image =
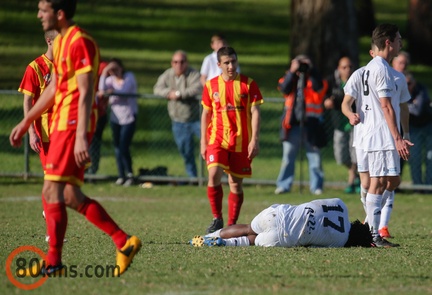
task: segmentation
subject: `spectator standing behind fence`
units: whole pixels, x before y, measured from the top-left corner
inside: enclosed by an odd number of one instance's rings
[[[205,57],[202,64],[200,72],[201,76],[200,79],[203,87],[207,81],[221,74],[222,72],[220,68],[218,67],[217,52],[221,47],[228,46],[225,37],[221,34],[214,34],[211,38],[210,48],[212,48],[213,52]]]
[[[432,128],[432,111],[430,98],[426,87],[416,81],[412,73],[406,72],[405,74],[411,98],[408,102],[409,116],[409,128],[411,141],[416,144],[410,148],[411,156],[409,160],[412,182],[418,185],[432,185],[432,136],[430,136]],[[425,173],[422,172],[422,166],[425,162]]]
[[[201,84],[204,86],[207,81],[215,77],[220,75],[223,71],[218,67],[217,52],[220,48],[228,46],[227,40],[224,35],[220,34],[215,34],[211,37],[211,41],[210,45],[213,50],[213,52],[205,57],[202,64],[200,72],[201,76]],[[237,65],[237,73],[240,73],[240,67],[241,66]]]
[[[18,91],[24,94],[23,103],[23,110],[25,116],[37,101],[42,93],[51,81],[54,66],[53,63],[53,44],[54,40],[58,34],[58,32],[54,30],[45,31],[44,38],[47,45],[47,51],[43,54],[31,62],[27,67],[20,85]],[[32,125],[31,124],[28,131],[29,137],[29,144],[32,150],[38,153],[43,169],[45,172],[46,158],[49,148],[49,130],[51,123],[51,118],[53,109],[51,107],[42,114],[40,118],[36,119]],[[42,194],[43,215],[45,216],[45,212],[46,202]],[[49,241],[49,236],[47,232],[46,236],[46,240]]]
[[[98,110],[98,118],[94,135],[91,143],[89,149],[91,161],[91,165],[86,171],[86,173],[91,174],[96,174],[99,168],[100,156],[100,151],[102,143],[102,135],[108,120],[108,114],[107,110],[108,106],[108,97],[104,96],[103,94],[98,92],[96,95],[96,102]],[[109,63],[105,61],[101,61],[99,66],[98,77],[100,77],[104,69]]]
[[[113,275],[118,276],[126,271],[135,255],[140,250],[142,243],[136,236],[131,236],[124,232],[97,201],[86,196],[81,189],[84,179],[85,166],[89,163],[90,159],[88,148],[95,129],[97,113],[94,99],[100,55],[98,46],[94,39],[85,31],[75,24],[73,18],[76,8],[76,0],[57,0],[52,2],[48,0],[41,0],[38,4],[38,11],[37,16],[40,20],[44,31],[55,30],[59,32],[53,44],[53,54],[54,74],[51,81],[36,103],[20,122],[11,132],[9,139],[12,146],[17,147],[21,145],[22,138],[27,131],[30,125],[50,107],[54,105],[51,123],[50,134],[50,146],[46,160],[46,165],[43,188],[43,193],[46,203],[46,225],[50,237],[48,252],[45,258],[33,264],[25,270],[25,276],[57,276],[65,272],[66,266],[62,264],[63,241],[68,223],[68,213],[66,206],[80,213],[89,221],[112,238],[117,250],[116,265]]]
[[[99,95],[109,96],[110,114],[110,124],[112,132],[116,162],[118,171],[118,178],[114,184],[128,186],[134,184],[134,179],[130,147],[136,127],[136,117],[138,112],[137,95],[137,84],[134,74],[130,71],[126,71],[121,60],[114,57],[104,69],[100,77],[99,86]]]
[[[195,147],[194,136],[200,138],[201,133],[200,128],[200,111],[198,95],[202,94],[202,86],[200,82],[200,72],[189,66],[186,52],[179,50],[173,54],[171,61],[171,68],[167,69],[158,79],[154,87],[154,94],[168,99],[168,113],[171,119],[173,135],[178,149],[184,161],[186,172],[189,177],[197,177],[197,169],[194,148]]]
[[[410,56],[408,52],[404,51],[400,51],[397,56],[392,59],[392,67],[399,72],[403,73],[408,70],[408,66],[410,65]]]
[[[308,159],[310,184],[310,192],[319,196],[323,191],[324,174],[322,168],[320,149],[326,144],[325,131],[322,124],[323,106],[323,99],[327,89],[327,82],[322,80],[321,76],[317,70],[313,65],[309,57],[305,55],[299,55],[291,61],[289,69],[282,78],[279,79],[278,89],[283,93],[285,100],[285,105],[282,120],[280,138],[282,142],[283,148],[282,162],[278,178],[277,178],[275,194],[280,194],[290,192],[294,179],[295,163],[296,157],[302,145],[306,150],[306,155]]]
[[[332,75],[327,78],[328,85],[327,97],[324,101],[324,106],[330,113],[330,117],[334,129],[333,136],[333,146],[334,156],[337,164],[346,166],[348,170],[348,185],[345,189],[345,193],[351,193],[360,192],[360,184],[357,172],[357,167],[355,149],[352,145],[353,139],[353,129],[348,120],[343,114],[341,110],[341,106],[344,96],[343,88],[351,75],[353,71],[353,65],[351,59],[346,56],[339,59],[337,68]]]
[[[253,159],[259,152],[260,105],[263,101],[262,95],[255,81],[247,76],[237,73],[237,55],[234,49],[230,47],[223,47],[217,52],[218,64],[222,70],[222,74],[206,82],[202,96],[202,102],[203,108],[201,122],[201,154],[207,164],[208,172],[208,181],[207,194],[213,216],[213,221],[207,229],[207,233],[213,232],[223,227],[222,205],[223,193],[221,181],[224,171],[228,174],[228,182],[230,190],[228,197],[228,225],[236,224],[244,198],[242,185],[244,177],[250,177],[252,173],[251,164]]]

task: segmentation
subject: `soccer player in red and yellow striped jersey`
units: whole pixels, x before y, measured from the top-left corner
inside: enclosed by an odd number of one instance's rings
[[[235,50],[231,47],[223,47],[217,51],[218,65],[222,69],[222,74],[206,82],[203,90],[202,101],[203,109],[201,121],[201,154],[207,165],[209,177],[207,193],[213,216],[213,221],[207,229],[207,233],[213,232],[223,227],[222,205],[223,193],[221,180],[224,170],[228,175],[228,180],[230,191],[228,198],[228,225],[236,224],[243,201],[243,190],[242,186],[243,178],[252,176],[251,164],[252,160],[259,152],[260,105],[264,102],[261,93],[255,81],[247,76],[237,73],[238,60]]]
[[[31,62],[27,67],[19,87],[18,91],[24,94],[24,98],[23,104],[24,116],[31,109],[50,82],[53,71],[53,42],[59,32],[53,30],[45,32],[44,38],[47,44],[47,51],[43,54]],[[45,170],[45,163],[49,145],[49,130],[52,111],[51,107],[42,114],[40,118],[36,119],[29,129],[29,144],[32,150],[39,154],[39,155],[43,169]]]
[[[54,70],[53,59],[53,44],[54,40],[59,33],[55,30],[45,31],[44,38],[47,45],[47,51],[43,54],[31,62],[27,67],[20,85],[18,91],[24,94],[23,107],[24,115],[26,115],[39,98],[41,94],[49,84]],[[49,147],[49,131],[52,112],[52,108],[49,108],[38,118],[29,126],[29,145],[39,156],[43,170],[45,171],[46,159]],[[42,201],[45,217],[45,210],[46,204],[45,199],[42,195]],[[45,239],[49,239],[48,233]]]
[[[56,38],[54,45],[54,61],[55,75],[37,102],[24,118],[11,132],[10,141],[12,146],[19,146],[23,136],[27,131],[31,123],[47,109],[53,106],[53,111],[50,138],[51,142],[46,161],[46,172],[44,180],[43,195],[46,201],[46,209],[45,213],[48,233],[50,237],[48,252],[44,266],[38,268],[39,274],[49,274],[63,272],[65,267],[61,261],[64,236],[67,228],[67,216],[66,205],[84,215],[92,223],[111,237],[117,248],[115,275],[120,275],[127,269],[135,255],[141,249],[141,242],[137,237],[126,234],[114,221],[101,205],[96,201],[86,196],[80,189],[83,182],[85,165],[90,161],[89,146],[95,127],[97,117],[96,106],[94,101],[99,62],[99,49],[93,38],[86,32],[76,25],[72,19],[76,9],[76,0],[39,0],[37,17],[41,20],[44,31],[55,29],[61,34]],[[26,270],[26,274],[35,275],[34,270]]]

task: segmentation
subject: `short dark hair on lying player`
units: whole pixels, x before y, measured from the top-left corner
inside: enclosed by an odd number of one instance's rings
[[[351,228],[349,234],[348,240],[344,246],[345,247],[372,247],[373,240],[372,235],[370,231],[369,226],[367,223],[363,224],[358,219],[352,222],[351,223]]]

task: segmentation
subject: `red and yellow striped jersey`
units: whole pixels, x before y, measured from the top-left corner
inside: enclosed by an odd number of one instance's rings
[[[57,80],[57,87],[52,119],[51,131],[76,130],[78,121],[78,104],[80,93],[78,89],[77,76],[81,74],[91,72],[93,76],[94,85],[92,97],[93,99],[91,116],[88,132],[94,132],[97,118],[97,109],[94,97],[94,92],[98,78],[98,70],[100,59],[99,48],[95,41],[87,32],[75,25],[72,25],[64,36],[58,35],[54,42],[53,48],[54,58],[55,72]]]
[[[32,105],[34,105],[39,98],[41,94],[47,86],[51,80],[51,75],[53,71],[53,64],[51,60],[44,54],[43,54],[31,62],[27,67],[20,85],[18,91],[31,97],[32,97]],[[43,113],[39,119],[35,120],[34,124],[37,135],[41,138],[42,142],[49,142],[49,131],[50,123],[52,112],[52,107]]]
[[[260,91],[255,81],[242,74],[238,74],[234,80],[226,81],[220,75],[206,82],[203,92],[202,99],[202,103],[203,107],[212,112],[212,118],[207,131],[209,145],[216,144],[227,150],[235,152],[243,152],[247,150],[251,135],[251,107],[255,105],[259,105],[263,103],[263,99]]]

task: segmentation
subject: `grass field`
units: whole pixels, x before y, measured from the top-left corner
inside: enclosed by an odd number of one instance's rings
[[[211,219],[209,207],[204,188],[184,186],[156,186],[151,189],[133,187],[126,189],[103,183],[96,185],[85,185],[83,191],[99,200],[125,230],[140,237],[143,242],[143,248],[128,271],[119,278],[92,277],[76,278],[50,278],[40,287],[32,291],[32,294],[254,294],[432,294],[431,278],[432,268],[429,260],[432,254],[430,243],[432,223],[429,217],[432,199],[425,195],[398,194],[390,226],[395,242],[400,243],[402,247],[390,249],[373,249],[356,248],[320,249],[302,248],[288,249],[249,247],[245,248],[193,248],[186,243],[195,234],[202,234]],[[0,253],[4,270],[6,257],[19,246],[32,245],[46,251],[47,246],[44,240],[44,224],[41,214],[39,194],[42,185],[39,181],[21,182],[15,179],[0,179],[0,221],[2,228],[0,235]],[[80,215],[68,209],[69,223],[63,257],[63,262],[68,265],[75,265],[78,273],[83,273],[85,268],[114,264],[114,246],[109,238],[97,230]],[[247,186],[245,190],[245,201],[239,223],[247,223],[261,210],[274,203],[286,203],[297,204],[311,199],[296,193],[276,197],[270,187]],[[334,191],[327,191],[322,197],[340,197],[346,202],[352,220],[363,217],[363,210],[357,196],[347,196]],[[12,285],[2,270],[0,294],[31,294]],[[17,279],[24,284],[30,284],[34,279]]]
[[[6,258],[19,246],[32,245],[46,251],[48,246],[44,240],[45,229],[41,213],[40,193],[42,185],[41,179],[22,180],[0,177],[0,255],[1,259],[0,294],[263,294],[432,294],[431,237],[432,222],[430,218],[432,200],[430,195],[402,193],[397,195],[390,230],[401,247],[392,249],[314,249],[304,248],[288,249],[248,247],[244,248],[192,248],[186,242],[195,235],[203,233],[211,218],[205,187],[160,185],[147,190],[136,186],[128,188],[116,187],[106,182],[84,185],[84,192],[100,201],[123,229],[142,238],[143,248],[130,269],[120,278],[55,278],[47,280],[42,286],[32,291],[25,291],[14,286],[5,275]],[[93,0],[79,2],[76,21],[97,37],[104,57],[116,56],[123,59],[127,67],[136,73],[141,93],[150,93],[158,75],[167,67],[173,51],[181,47],[189,52],[191,64],[198,69],[206,53],[210,53],[209,36],[216,31],[224,31],[238,52],[242,71],[256,79],[266,97],[279,97],[274,85],[288,63],[289,41],[289,0],[222,0],[213,2],[192,0],[134,0],[125,2],[116,0]],[[36,17],[37,0],[3,0],[0,9],[0,65],[0,89],[16,89],[27,63],[45,50],[40,24]],[[69,223],[62,261],[69,266],[76,265],[80,274],[87,265],[94,267],[114,264],[115,250],[110,239],[96,229],[77,213],[69,210]],[[248,185],[245,189],[245,200],[239,222],[248,223],[261,210],[274,203],[286,203],[297,204],[311,200],[311,195],[300,193],[297,186],[289,195],[275,196],[273,186]],[[271,169],[257,171],[257,177],[274,179],[280,164],[280,148],[270,134],[272,121],[262,137],[269,143],[253,164]],[[404,34],[408,1],[374,0],[378,22],[396,22]],[[352,220],[363,218],[364,214],[358,196],[346,195],[329,188],[322,197],[340,197],[348,206]],[[0,160],[3,166],[22,166],[20,150],[13,150],[0,146]],[[0,138],[5,141],[15,118],[3,117],[8,108],[19,108],[20,102],[0,106],[1,123]],[[101,171],[114,172],[110,135],[106,132]],[[335,165],[330,152],[326,164],[326,181],[345,179],[345,171]],[[140,123],[153,132],[156,140],[170,136],[169,126],[161,131],[159,123],[143,116]],[[432,68],[421,65],[412,65],[415,75],[432,90]],[[163,153],[138,159],[137,166],[161,164],[155,160],[164,157]],[[148,148],[147,133],[138,134],[139,145],[134,146],[134,154]],[[370,39],[365,37],[359,40],[365,54]],[[267,109],[275,118],[280,115],[276,107]],[[33,279],[17,279],[24,284],[35,283]],[[30,253],[23,253],[25,259],[33,258]],[[364,63],[369,57],[362,53],[361,59]],[[179,160],[167,159],[177,165]],[[179,168],[174,174],[183,172]],[[225,195],[229,188],[224,186]]]

